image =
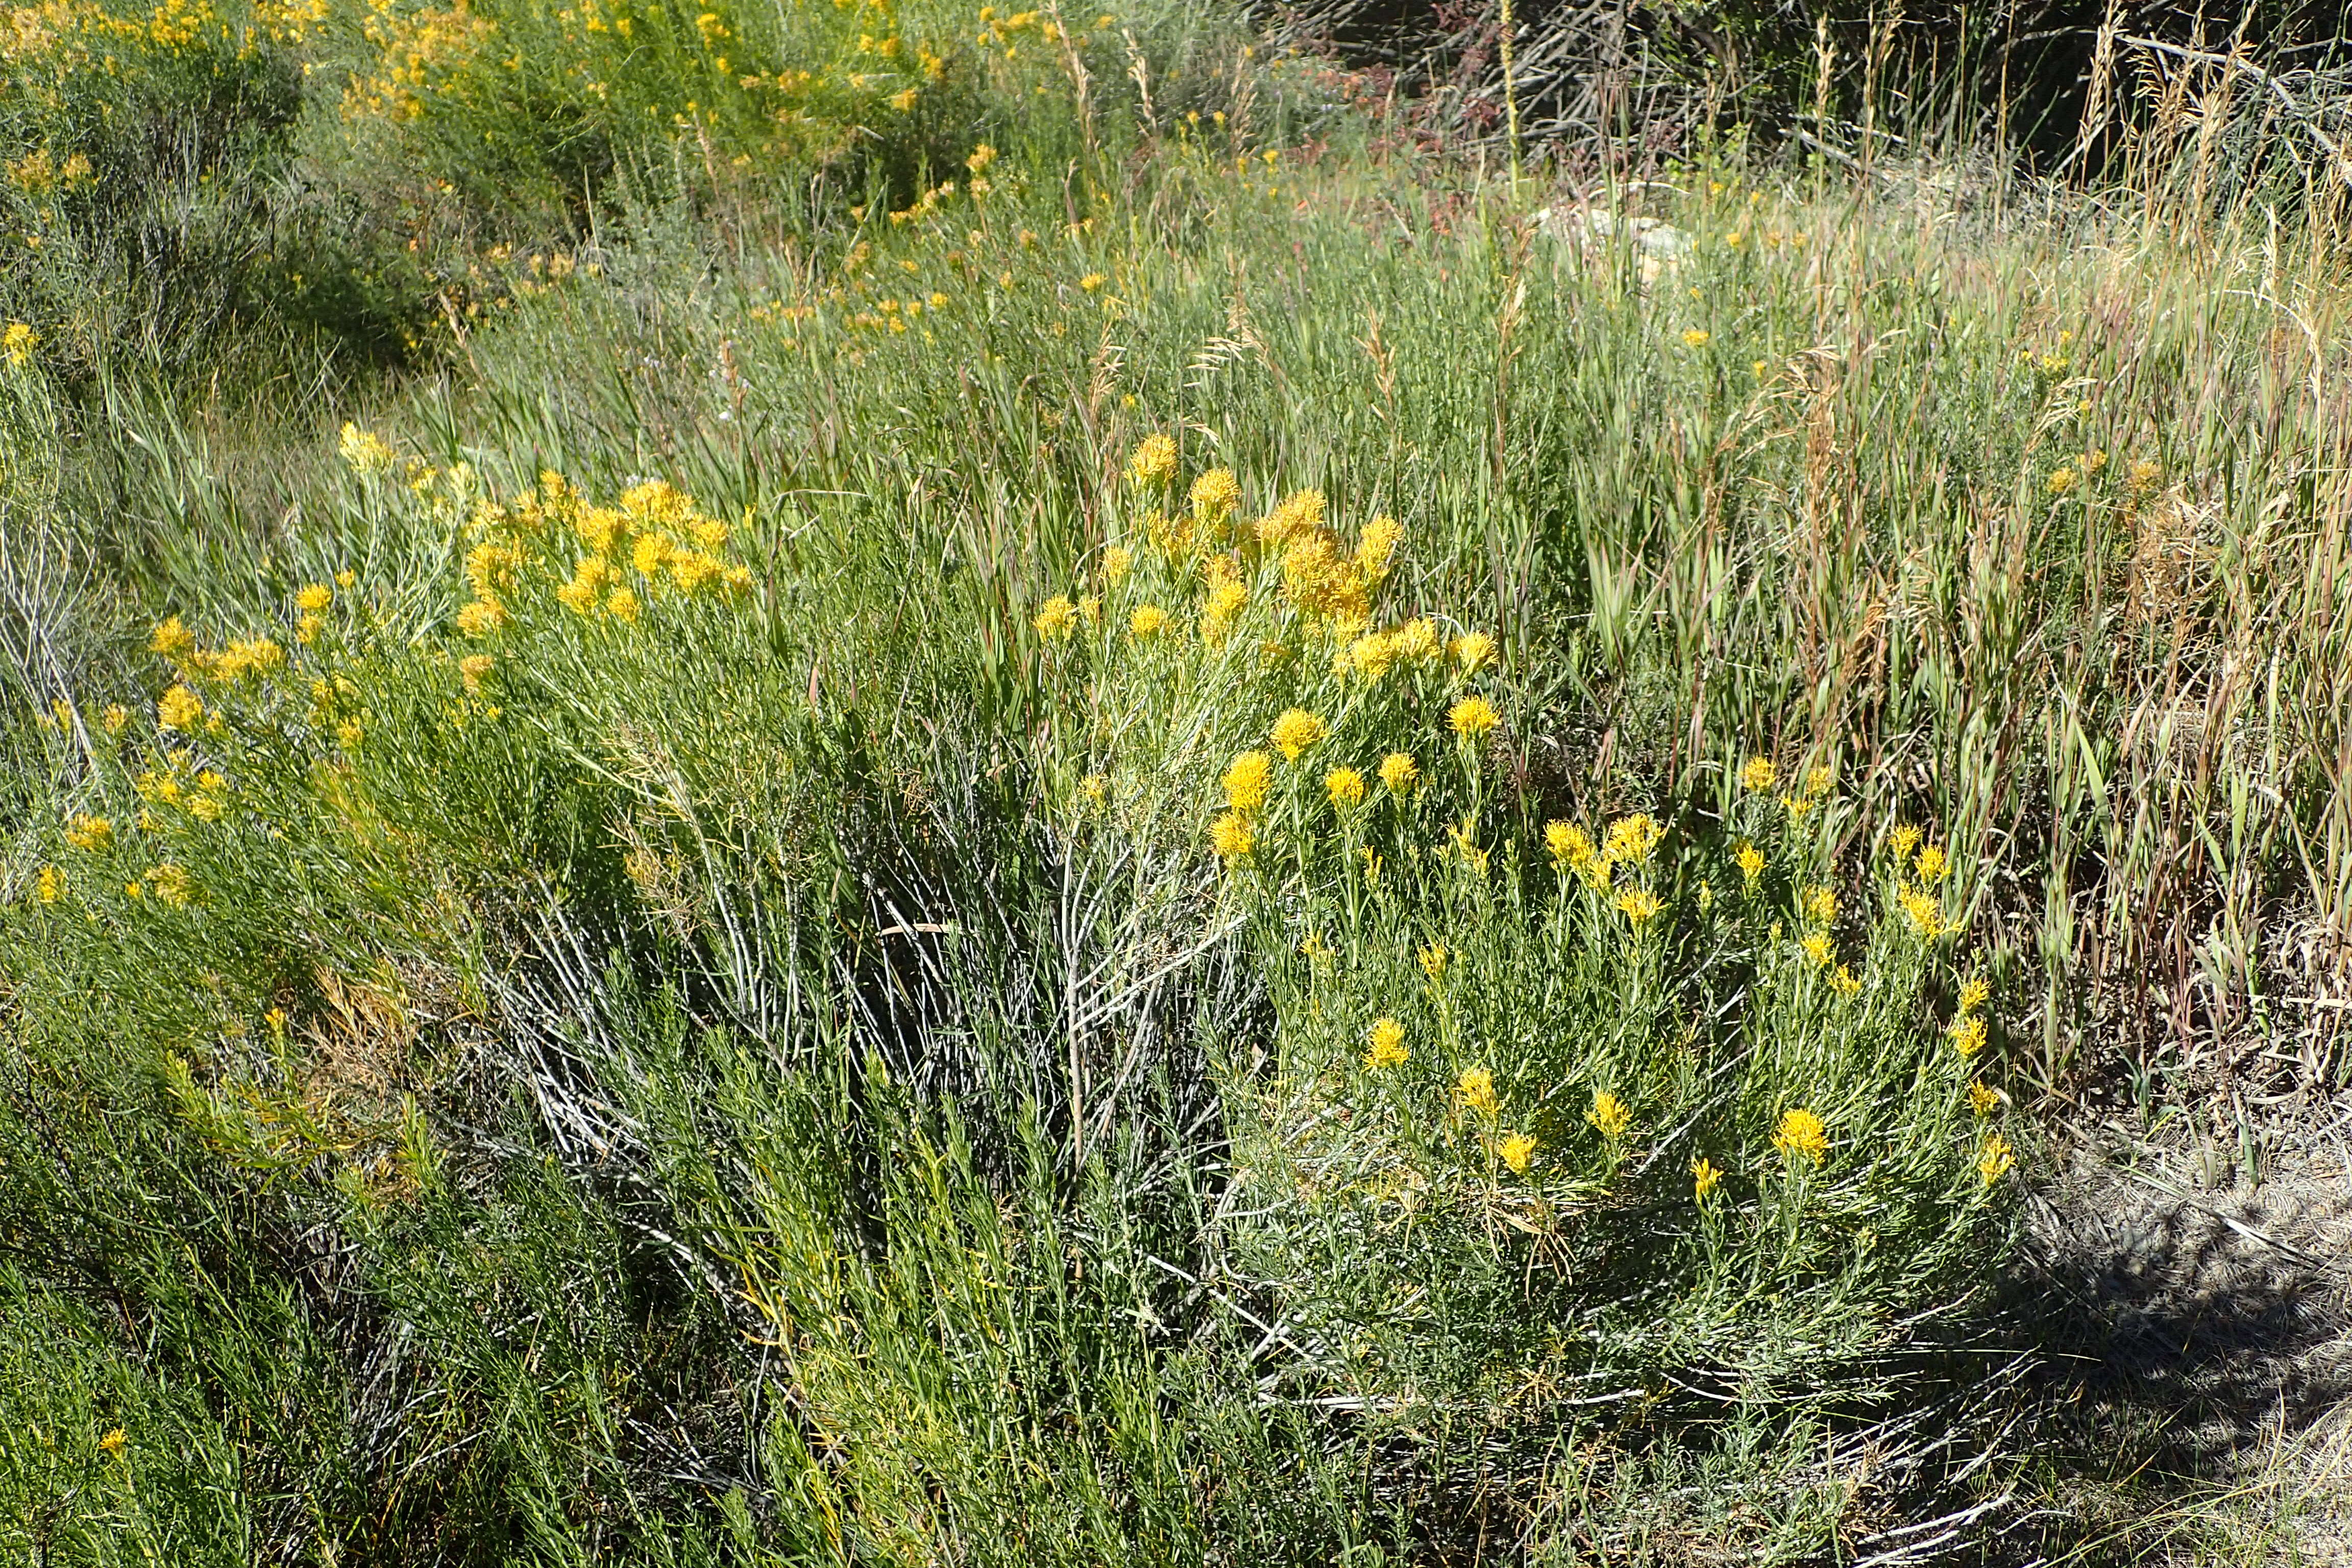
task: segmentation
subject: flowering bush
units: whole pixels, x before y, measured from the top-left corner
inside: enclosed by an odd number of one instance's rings
[[[1984,986],[1956,973],[1944,907],[1945,851],[1900,826],[1850,910],[1818,831],[1836,788],[1820,765],[1784,793],[1771,762],[1748,759],[1728,818],[1692,836],[1638,812],[1591,822],[1549,818],[1511,784],[1513,683],[1492,637],[1440,615],[1391,608],[1402,530],[1383,517],[1344,531],[1310,490],[1244,517],[1232,475],[1213,470],[1178,490],[1172,447],[1148,442],[1130,464],[1130,519],[1073,591],[1047,599],[1033,617],[1060,725],[1053,742],[1073,810],[1111,832],[1188,832],[1224,866],[1220,908],[1245,926],[1274,1006],[1271,1039],[1233,1043],[1226,1086],[1236,1110],[1234,1266],[1278,1300],[1291,1381],[1391,1409],[1423,1401],[1577,1401],[1663,1376],[1785,1379],[1810,1389],[1866,1356],[1895,1316],[1957,1297],[2005,1211],[1999,1183],[2013,1158],[1992,1122],[2000,1097],[1971,1076],[1984,1039]],[[1811,1324],[1802,1365],[1785,1348],[1796,1324]]]

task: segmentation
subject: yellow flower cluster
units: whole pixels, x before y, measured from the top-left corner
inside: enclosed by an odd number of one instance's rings
[[[509,619],[506,597],[524,581],[525,568],[543,561],[550,574],[560,577],[554,596],[574,615],[635,623],[645,602],[664,594],[730,599],[746,594],[753,583],[749,568],[724,558],[729,527],[701,512],[691,498],[661,480],[633,485],[613,507],[593,505],[561,475],[548,470],[536,488],[504,506],[486,502],[476,509],[471,526],[479,536],[465,559],[474,599],[459,612],[458,627],[468,636],[483,637]]]
[[[1829,1146],[1824,1124],[1815,1113],[1804,1108],[1795,1108],[1785,1112],[1780,1120],[1773,1140],[1773,1147],[1785,1156],[1806,1159],[1817,1165],[1824,1161]]]
[[[1375,1021],[1369,1033],[1366,1063],[1369,1068],[1379,1069],[1402,1065],[1409,1059],[1410,1052],[1405,1043],[1405,1031],[1402,1025],[1393,1017],[1383,1016]]]
[[[1585,1115],[1585,1121],[1612,1142],[1622,1138],[1630,1129],[1632,1121],[1631,1110],[1621,1099],[1610,1091],[1602,1090],[1596,1093]]]

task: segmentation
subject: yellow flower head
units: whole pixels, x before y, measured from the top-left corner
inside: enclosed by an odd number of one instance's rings
[[[1385,575],[1395,550],[1402,536],[1402,526],[1392,517],[1383,514],[1373,518],[1364,527],[1360,536],[1356,554],[1357,568],[1368,581],[1376,582]]]
[[[1228,811],[1218,816],[1212,825],[1212,843],[1215,853],[1225,861],[1234,861],[1250,854],[1255,845],[1254,834],[1246,818],[1237,811]]]
[[[1174,439],[1164,433],[1156,433],[1144,438],[1131,456],[1128,469],[1129,478],[1134,483],[1144,486],[1164,485],[1175,476],[1178,454]],[[1101,276],[1097,274],[1088,288],[1098,286]]]
[[[1828,1144],[1825,1127],[1820,1118],[1809,1110],[1798,1108],[1786,1111],[1780,1120],[1773,1140],[1774,1148],[1786,1156],[1801,1156],[1818,1165],[1825,1159]]]
[[[1984,1185],[1989,1187],[2013,1168],[2016,1163],[2013,1148],[2002,1135],[1997,1132],[1990,1135],[1983,1145],[1976,1166]]]
[[[1711,334],[1705,330],[1693,328],[1685,331],[1682,335],[1686,346],[1695,349],[1705,346],[1711,340]]]
[[[1979,1081],[1971,1081],[1969,1090],[1969,1099],[1973,1112],[1979,1119],[1988,1116],[2000,1105],[2001,1099],[1999,1091]]]
[[[106,848],[113,843],[114,833],[110,819],[103,816],[79,816],[68,827],[65,835],[68,845],[79,850],[92,852]]]
[[[148,874],[147,881],[160,900],[176,907],[184,907],[191,899],[191,881],[185,870],[176,864],[165,863],[153,867]]]
[[[1950,929],[1944,918],[1939,902],[1921,890],[1900,885],[1897,889],[1898,901],[1915,929],[1922,935],[1932,938],[1942,934]]]
[[[151,638],[150,650],[175,663],[182,662],[193,648],[194,642],[194,635],[184,625],[180,616],[173,615],[155,626]]]
[[[1987,1039],[1987,1027],[1982,1016],[1970,1014],[1957,1017],[1947,1029],[1947,1037],[1952,1047],[1964,1061],[1971,1059],[1982,1050]]]
[[[1294,708],[1285,711],[1276,721],[1270,732],[1271,741],[1286,761],[1295,762],[1307,751],[1320,742],[1328,733],[1328,726],[1318,716],[1301,709]]]
[[[1613,1142],[1622,1137],[1631,1127],[1631,1111],[1624,1102],[1610,1091],[1602,1090],[1596,1093],[1584,1119],[1606,1138]]]
[[[323,612],[331,604],[333,589],[326,584],[314,584],[304,586],[297,595],[296,601],[299,609],[310,614]]]
[[[1248,600],[1248,588],[1240,582],[1227,579],[1215,582],[1207,595],[1202,612],[1201,631],[1203,641],[1213,646],[1222,642],[1232,623]]]
[[[2060,467],[2050,474],[2046,481],[2046,489],[2049,494],[2054,497],[2066,495],[2074,487],[2077,477],[2074,470],[2068,467]]]
[[[1485,735],[1498,723],[1500,716],[1490,700],[1479,694],[1462,698],[1448,711],[1448,723],[1456,734],[1467,739],[1475,740]]]
[[[1079,285],[1082,289],[1090,293],[1101,288],[1107,280],[1107,275],[1096,270],[1086,275],[1080,280]]]
[[[1409,1059],[1410,1052],[1405,1043],[1405,1031],[1402,1025],[1393,1017],[1382,1016],[1375,1021],[1369,1033],[1366,1063],[1369,1068],[1379,1069],[1402,1065]]]
[[[1443,641],[1435,623],[1425,616],[1408,620],[1392,634],[1398,656],[1418,662],[1427,662],[1436,658],[1443,649]]]
[[[127,1440],[123,1429],[117,1427],[107,1432],[99,1441],[99,1446],[110,1457],[119,1457],[125,1447]]]
[[[1803,889],[1801,895],[1801,907],[1806,917],[1822,925],[1834,923],[1837,911],[1837,900],[1834,889],[1827,885],[1814,885]]]
[[[1693,1159],[1689,1169],[1693,1178],[1695,1201],[1705,1203],[1719,1185],[1723,1173],[1705,1156]]]
[[[1347,649],[1348,661],[1356,672],[1369,679],[1376,681],[1385,675],[1398,656],[1393,636],[1378,632],[1368,632],[1357,637]]]
[[[1946,852],[1942,847],[1931,845],[1920,851],[1916,863],[1917,873],[1923,882],[1934,882],[1941,879],[1948,871],[1948,863]]]
[[[1238,504],[1240,493],[1235,476],[1230,468],[1210,469],[1197,477],[1189,489],[1188,498],[1196,515],[1203,521],[1212,523],[1219,522],[1231,514]]]
[[[1893,830],[1889,837],[1889,848],[1892,858],[1898,862],[1907,861],[1919,842],[1922,834],[1916,826],[1900,826]]]
[[[1557,868],[1564,872],[1582,873],[1588,871],[1598,857],[1590,837],[1581,828],[1564,821],[1554,821],[1547,824],[1545,830],[1545,846]]]
[[[965,161],[965,165],[970,172],[975,174],[982,174],[997,157],[997,151],[991,144],[982,143],[977,146]]]
[[[1454,640],[1452,650],[1464,675],[1474,675],[1492,660],[1496,650],[1495,639],[1487,633],[1472,631]]]
[[[1075,631],[1078,619],[1077,606],[1066,595],[1056,595],[1045,601],[1034,619],[1033,625],[1039,636],[1048,640],[1066,638]]]
[[[387,470],[396,462],[395,455],[380,438],[347,421],[341,429],[339,448],[343,460],[354,472],[364,476]]]
[[[1498,1110],[1498,1100],[1490,1070],[1482,1065],[1464,1068],[1458,1078],[1456,1087],[1457,1098],[1465,1105],[1487,1116],[1496,1115]]]
[[[1167,612],[1160,606],[1147,604],[1137,607],[1130,616],[1130,631],[1137,639],[1148,639],[1157,637],[1166,628],[1169,619]]]
[[[1272,777],[1272,759],[1262,751],[1248,751],[1236,755],[1223,776],[1222,784],[1232,809],[1238,813],[1251,813],[1262,808],[1268,797]]]
[[[0,353],[12,366],[21,366],[26,363],[39,341],[39,335],[26,322],[11,321],[0,333]]]
[[[1785,794],[1780,796],[1780,802],[1793,821],[1801,819],[1811,809],[1815,803],[1812,798],[1801,795],[1792,795]]]
[[[1385,756],[1377,772],[1383,785],[1399,797],[1408,795],[1419,781],[1419,771],[1413,759],[1404,752],[1392,752]]]
[[[1752,843],[1743,842],[1735,858],[1736,861],[1748,887],[1754,887],[1766,867],[1766,857]]]
[[[1826,967],[1831,962],[1832,955],[1831,942],[1826,935],[1815,931],[1803,939],[1800,945],[1801,950],[1809,961],[1817,967]]]
[[[1650,816],[1643,812],[1618,819],[1611,824],[1604,837],[1603,853],[1606,858],[1619,864],[1638,864],[1647,861],[1663,838],[1663,828]]]
[[[1972,977],[1962,984],[1958,996],[1957,1011],[1963,1016],[1973,1013],[1984,1004],[1989,995],[1989,986],[1981,977]]]
[[[1515,1132],[1503,1138],[1496,1145],[1496,1152],[1505,1165],[1515,1173],[1525,1173],[1538,1146],[1537,1140],[1530,1135]]]
[[[53,866],[44,866],[39,870],[37,880],[37,897],[39,903],[49,904],[57,903],[64,895],[66,884],[62,873]]]
[[[1739,774],[1742,787],[1751,793],[1768,793],[1774,787],[1777,778],[1776,769],[1769,760],[1760,756],[1748,758]]]
[[[1115,586],[1122,581],[1131,568],[1134,552],[1125,546],[1112,545],[1104,552],[1101,566],[1101,574],[1105,583]]]
[[[1859,994],[1863,987],[1862,982],[1845,964],[1838,964],[1832,977],[1832,987],[1839,994],[1850,996]]]
[[[1808,770],[1805,779],[1804,793],[1808,798],[1818,799],[1829,794],[1834,786],[1835,773],[1833,769],[1826,765],[1817,765]]]
[[[1353,768],[1339,767],[1327,773],[1324,783],[1327,794],[1334,806],[1344,810],[1360,805],[1366,797],[1367,784],[1362,775]]]
[[[1663,910],[1664,904],[1655,895],[1643,889],[1633,888],[1621,892],[1616,899],[1616,906],[1637,930],[1643,927]]]
[[[164,692],[158,701],[158,728],[168,730],[191,730],[202,718],[205,710],[203,701],[184,685],[174,684]]]
[[[1416,954],[1417,962],[1433,982],[1442,980],[1449,963],[1449,950],[1442,943],[1429,943],[1418,949]]]

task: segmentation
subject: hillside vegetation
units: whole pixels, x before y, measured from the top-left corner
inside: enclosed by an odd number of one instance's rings
[[[2352,891],[2352,372],[2341,189],[2248,179],[2230,57],[2143,73],[2128,151],[2095,188],[2032,183],[1973,146],[1780,154],[1723,127],[1578,165],[1465,128],[1213,9],[1068,15],[867,0],[693,11],[626,0],[42,3],[0,15],[0,1542],[37,1563],[1193,1563],[2271,1560],[2327,1489],[2249,1487],[2078,1379],[2035,1224],[2097,1137],[2187,1136],[2245,1174],[2343,1090]]]

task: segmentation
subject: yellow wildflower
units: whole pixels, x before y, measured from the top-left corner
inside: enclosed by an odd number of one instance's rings
[[[1947,1037],[1952,1047],[1963,1060],[1970,1060],[1981,1051],[1987,1040],[1987,1029],[1984,1018],[1979,1015],[1967,1015],[1955,1019],[1947,1030]]]
[[[1845,964],[1838,964],[1832,977],[1832,987],[1841,994],[1850,996],[1859,994],[1862,988],[1862,982]]]
[[[1833,787],[1835,777],[1834,770],[1826,765],[1818,765],[1808,770],[1805,780],[1804,792],[1807,797],[1817,799],[1829,794]]]
[[[1080,289],[1090,293],[1099,289],[1108,280],[1106,274],[1097,271],[1088,273],[1080,279]]]
[[[1427,662],[1436,658],[1443,650],[1443,640],[1433,621],[1424,616],[1412,619],[1401,626],[1393,635],[1397,655],[1419,662]]]
[[[202,717],[205,710],[202,700],[184,685],[174,684],[158,700],[158,728],[168,730],[190,730]]]
[[[1384,1016],[1376,1020],[1369,1033],[1366,1066],[1377,1069],[1402,1065],[1409,1059],[1410,1052],[1405,1043],[1405,1031],[1402,1024],[1392,1017]]]
[[[1078,787],[1081,795],[1091,807],[1099,808],[1107,800],[1109,788],[1109,780],[1104,775],[1097,773],[1086,775],[1081,781]]]
[[[1048,640],[1068,637],[1075,630],[1079,617],[1076,605],[1066,595],[1055,595],[1045,602],[1032,622],[1039,636]]]
[[[1643,927],[1663,910],[1664,904],[1655,895],[1643,889],[1633,888],[1620,893],[1616,900],[1616,906],[1636,929]]]
[[[1602,1090],[1596,1093],[1584,1119],[1606,1138],[1613,1142],[1622,1137],[1631,1126],[1631,1111],[1624,1102],[1610,1091]]]
[[[1378,770],[1380,780],[1392,794],[1400,797],[1408,795],[1420,779],[1417,765],[1410,755],[1402,752],[1392,752],[1385,756]]]
[[[1515,1132],[1503,1138],[1496,1146],[1496,1152],[1506,1166],[1515,1173],[1524,1173],[1528,1168],[1533,1155],[1538,1147],[1538,1141],[1530,1135]]]
[[[1695,349],[1705,346],[1711,340],[1711,334],[1705,330],[1694,328],[1685,331],[1682,336],[1686,346]]]
[[[1265,805],[1270,790],[1272,776],[1271,759],[1265,752],[1248,751],[1236,755],[1222,777],[1222,784],[1231,808],[1237,813],[1254,813]]]
[[[478,691],[483,679],[494,668],[495,660],[493,656],[487,654],[472,654],[459,659],[458,667],[464,685],[468,691]]]
[[[324,584],[311,584],[299,590],[296,599],[299,608],[306,613],[316,614],[324,611],[331,603],[334,589]]]
[[[1130,457],[1128,470],[1129,479],[1139,485],[1155,486],[1167,483],[1175,475],[1178,455],[1173,438],[1163,433],[1155,433],[1144,438]],[[1089,284],[1089,288],[1099,285],[1099,275],[1096,275],[1096,284]]]
[[[1234,473],[1229,468],[1210,469],[1197,477],[1189,489],[1188,498],[1195,513],[1203,521],[1212,523],[1222,521],[1238,504],[1240,493]]]
[[[1766,867],[1766,857],[1750,842],[1743,842],[1735,858],[1736,863],[1741,871],[1748,889],[1752,890]]]
[[[1774,1148],[1786,1156],[1803,1156],[1818,1165],[1824,1160],[1828,1148],[1825,1126],[1820,1118],[1809,1110],[1799,1108],[1787,1110],[1780,1119],[1773,1139]]]
[[[1114,545],[1105,550],[1101,565],[1101,575],[1106,584],[1114,586],[1121,583],[1131,568],[1134,552],[1125,546]]]
[[[1486,734],[1498,723],[1500,716],[1490,700],[1480,695],[1472,695],[1457,700],[1448,711],[1448,723],[1457,735],[1474,740]]]
[[[2013,1168],[2016,1163],[2014,1151],[2005,1137],[1996,1131],[1986,1140],[1976,1164],[1984,1185],[1988,1187]]]
[[[1889,847],[1892,858],[1898,862],[1907,861],[1921,838],[1920,830],[1916,826],[1899,826],[1890,833]]]
[[[1278,717],[1271,729],[1269,738],[1286,761],[1295,763],[1303,753],[1324,739],[1328,733],[1328,727],[1321,718],[1302,709],[1291,708]]]
[[[1348,647],[1346,658],[1356,672],[1371,680],[1378,680],[1387,672],[1398,655],[1393,637],[1381,632],[1368,632],[1357,637]]]
[[[1472,631],[1454,640],[1452,650],[1464,675],[1474,675],[1495,657],[1496,646],[1494,637],[1483,632]]]
[[[1831,943],[1827,936],[1816,931],[1803,939],[1800,945],[1806,957],[1817,967],[1826,967],[1831,962],[1832,955]]]
[[[1999,1091],[1979,1081],[1971,1081],[1969,1090],[1969,1098],[1973,1113],[1979,1118],[1986,1117],[2000,1104],[2001,1097]]]
[[[1433,982],[1442,980],[1449,964],[1449,950],[1442,943],[1430,943],[1418,948],[1415,960]]]
[[[1783,795],[1780,798],[1781,805],[1786,809],[1792,820],[1801,819],[1810,811],[1815,803],[1810,796]]]
[[[1989,996],[1989,986],[1981,977],[1972,977],[1962,984],[1958,996],[1957,1012],[1964,1016],[1974,1012],[1983,1005]]]
[[[1603,841],[1603,856],[1611,861],[1621,864],[1638,864],[1647,861],[1663,837],[1663,828],[1648,814],[1641,813],[1619,819],[1610,825]]]
[[[386,470],[393,467],[396,460],[395,455],[380,438],[350,422],[345,422],[340,434],[339,447],[342,458],[353,471],[363,476]]]
[[[982,143],[977,146],[965,161],[965,165],[971,174],[978,174],[983,173],[992,163],[997,155],[996,150],[991,144]]]
[[[1545,846],[1557,868],[1565,873],[1588,874],[1597,858],[1597,853],[1591,838],[1581,828],[1563,821],[1554,821],[1547,824],[1545,830]]]
[[[1167,612],[1158,605],[1147,604],[1137,607],[1130,616],[1130,631],[1137,639],[1148,639],[1157,636],[1167,627],[1169,617]]]
[[[42,866],[37,877],[37,898],[40,903],[48,904],[58,902],[65,893],[65,879],[55,866]]]
[[[68,826],[65,836],[68,845],[79,850],[92,852],[104,849],[111,845],[114,837],[111,820],[104,816],[80,816]]]
[[[1934,882],[1941,879],[1949,868],[1946,851],[1938,846],[1929,846],[1920,851],[1916,863],[1917,873],[1923,882]]]
[[[1367,795],[1367,785],[1364,777],[1354,769],[1342,766],[1332,770],[1327,773],[1324,783],[1327,794],[1334,806],[1344,810],[1360,805]]]
[[[1808,918],[1822,925],[1833,924],[1836,917],[1837,902],[1834,888],[1827,885],[1814,885],[1803,889],[1801,894],[1801,909]]]
[[[109,704],[101,717],[101,725],[108,734],[119,734],[127,723],[129,716],[128,710],[121,704]]]
[[[1719,1185],[1723,1174],[1722,1171],[1703,1155],[1693,1160],[1689,1169],[1693,1178],[1695,1201],[1705,1203]]]
[[[2061,466],[2049,475],[2045,484],[2046,491],[2053,497],[2059,497],[2066,494],[2074,488],[2077,475],[2072,468]]]
[[[194,647],[194,637],[184,625],[180,617],[175,614],[155,626],[151,638],[150,650],[175,663],[182,662]]]
[[[1385,575],[1395,549],[1402,536],[1402,526],[1392,517],[1381,514],[1366,523],[1360,536],[1356,554],[1357,567],[1367,580],[1376,582]]]
[[[1250,854],[1255,845],[1254,834],[1246,818],[1237,812],[1228,811],[1218,816],[1212,825],[1212,840],[1214,852],[1223,859],[1233,861]]]
[[[1465,1068],[1458,1077],[1456,1087],[1457,1097],[1466,1106],[1490,1117],[1498,1112],[1498,1102],[1490,1070],[1482,1065]]]
[[[26,322],[11,321],[0,333],[0,354],[4,354],[11,367],[25,365],[40,339],[37,332]]]
[[[1748,758],[1739,774],[1742,787],[1751,793],[1768,793],[1773,788],[1777,778],[1776,769],[1770,761],[1760,756]]]
[[[1940,904],[1924,891],[1898,884],[1897,892],[1898,901],[1916,930],[1923,935],[1932,938],[1942,934],[1949,929],[1944,919]]]
[[[120,1457],[126,1445],[127,1440],[123,1429],[117,1427],[107,1432],[99,1441],[99,1447],[110,1457]]]
[[[1201,628],[1202,639],[1213,646],[1221,642],[1231,624],[1247,601],[1249,590],[1239,581],[1225,580],[1217,582],[1212,586],[1202,607]]]

